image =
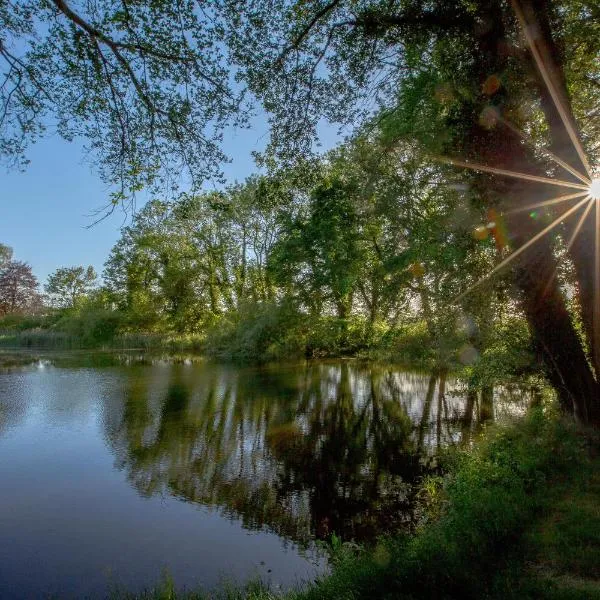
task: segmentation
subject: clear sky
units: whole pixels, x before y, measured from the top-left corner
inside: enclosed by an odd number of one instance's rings
[[[125,215],[119,210],[89,229],[94,220],[93,212],[107,203],[109,189],[94,173],[90,165],[84,161],[84,153],[81,142],[68,143],[56,136],[44,139],[29,149],[28,156],[31,162],[25,172],[0,172],[0,242],[13,247],[15,259],[28,262],[42,285],[50,272],[61,266],[92,264],[100,274],[110,249],[119,237],[119,229],[124,223]],[[262,149],[266,143],[268,127],[263,115],[255,119],[253,129],[230,133],[225,142],[225,150],[234,161],[223,166],[228,182],[241,181],[256,170],[250,152]],[[325,128],[322,142],[325,149],[332,146],[336,139],[333,129]]]

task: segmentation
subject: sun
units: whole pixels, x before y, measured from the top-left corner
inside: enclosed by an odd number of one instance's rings
[[[566,220],[579,213],[576,223],[572,228],[570,236],[566,240],[566,251],[570,250],[588,218],[594,219],[594,300],[598,313],[594,320],[594,335],[600,348],[600,170],[592,168],[582,144],[579,134],[573,124],[573,119],[569,107],[564,105],[552,73],[541,54],[532,33],[534,29],[526,19],[518,0],[513,0],[512,4],[522,28],[527,45],[533,57],[579,160],[580,165],[576,167],[570,164],[549,150],[535,146],[536,150],[540,151],[558,167],[571,175],[566,179],[559,178],[554,175],[546,176],[516,171],[444,157],[437,157],[441,162],[458,167],[505,177],[515,178],[563,188],[560,195],[532,204],[524,204],[509,210],[504,214],[528,212],[532,215],[537,215],[537,210],[552,206],[563,212],[519,247],[511,250],[509,254],[482,277],[458,296],[455,301],[459,301],[497,272],[505,267],[544,236],[564,224]],[[516,133],[527,145],[534,146],[533,142],[516,126],[498,112],[494,119],[494,125],[503,126]],[[482,226],[474,231],[474,237],[481,240],[488,239]],[[551,276],[551,282],[556,276],[556,272]]]
[[[590,197],[596,200],[600,200],[600,177],[592,178],[591,183],[588,189],[588,194],[589,192]]]

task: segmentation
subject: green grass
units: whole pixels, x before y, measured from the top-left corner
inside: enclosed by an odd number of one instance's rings
[[[0,351],[0,368],[18,367],[30,364],[38,360],[37,357],[30,354],[23,354],[11,352],[7,353]]]
[[[116,590],[109,596],[114,600],[280,600],[280,596],[268,589],[268,587],[259,581],[252,581],[243,586],[239,586],[225,581],[218,589],[211,591],[176,591],[174,583],[169,576],[165,575],[160,585],[153,589],[137,594],[132,594]]]
[[[101,340],[87,339],[77,335],[73,335],[65,332],[40,329],[0,333],[0,348],[27,348],[45,350],[72,350],[85,349],[162,351],[168,353],[201,353],[204,349],[204,336],[196,334],[138,333],[126,333],[117,335],[107,340]]]
[[[530,596],[559,600],[600,598],[600,461],[597,454],[590,459],[590,469],[577,469],[550,488],[545,509],[525,535],[525,546],[530,562],[524,581],[531,592]]]

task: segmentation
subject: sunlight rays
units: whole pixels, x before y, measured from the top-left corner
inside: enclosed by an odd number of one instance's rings
[[[502,260],[490,271],[456,298],[457,303],[482,283],[509,264],[534,244],[585,205],[584,209],[566,243],[566,251],[569,252],[580,233],[593,208],[595,213],[594,252],[594,271],[593,288],[594,296],[592,322],[595,354],[600,352],[600,177],[592,171],[575,126],[572,115],[564,103],[549,66],[545,64],[542,54],[544,48],[539,48],[535,38],[536,24],[528,21],[519,0],[510,0],[524,35],[528,47],[561,120],[567,134],[586,172],[584,174],[548,149],[536,147],[516,126],[502,116],[494,109],[493,120],[501,123],[531,147],[547,156],[557,165],[569,173],[580,182],[530,174],[492,166],[443,157],[439,160],[444,163],[481,172],[566,188],[577,191],[555,197],[509,210],[504,214],[515,214],[540,208],[552,206],[578,199],[576,204],[568,209]],[[543,292],[547,294],[557,274],[556,267]],[[596,363],[600,363],[599,357],[595,355]]]
[[[577,237],[585,221],[591,210],[596,204],[593,198],[590,198],[587,205],[571,235],[568,240],[566,244],[566,251],[568,252],[571,248]],[[558,267],[556,267],[553,272],[553,273],[545,287],[544,294],[548,293],[552,284],[556,277],[558,272]]]
[[[586,195],[591,195],[587,190],[561,196],[520,207],[506,211],[504,214],[514,214],[535,209],[553,205],[564,202],[574,199],[579,198]]]
[[[571,248],[583,224],[589,213],[596,203],[590,197],[588,204],[586,208],[582,214],[576,226],[568,240],[566,246],[567,252]]]
[[[459,301],[481,284],[487,280],[493,275],[506,266],[518,256],[537,242],[542,237],[548,233],[587,202],[591,200],[588,194],[574,206],[566,211],[551,223],[535,235],[529,240],[513,252],[499,263],[488,273],[456,298],[456,302]],[[598,219],[598,209],[597,212],[597,221]],[[598,251],[598,243],[596,246]],[[600,259],[600,252],[598,256]]]
[[[533,26],[529,24],[522,9],[518,0],[512,0],[512,5],[516,15],[520,23],[528,45],[533,57],[540,72],[571,141],[590,179],[592,179],[592,174],[590,166],[578,136],[574,128],[568,113],[563,104],[552,77],[537,47],[532,34]]]
[[[531,147],[533,147],[547,156],[551,159],[558,165],[570,173],[584,184],[591,187],[594,181],[582,174],[548,149],[535,147],[533,143],[526,136],[526,135],[513,124],[500,115],[498,113],[495,118],[524,141]]]
[[[519,172],[475,163],[471,163],[445,157],[441,157],[440,161],[449,164],[460,167],[468,168],[476,171],[480,171],[535,182],[562,187],[584,190],[587,193],[589,193],[591,181],[585,184],[556,179]]]

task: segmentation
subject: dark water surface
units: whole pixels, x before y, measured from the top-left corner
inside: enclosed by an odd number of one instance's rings
[[[0,370],[0,598],[18,598],[104,596],[114,588],[138,591],[155,584],[166,571],[179,587],[214,586],[225,577],[240,582],[256,576],[284,588],[313,578],[326,568],[326,562],[313,540],[330,538],[333,532],[347,540],[365,541],[409,523],[414,513],[413,484],[422,474],[437,446],[464,440],[484,410],[479,398],[465,398],[453,380],[343,361],[249,368],[186,361],[178,363],[129,357],[89,357],[43,360],[26,367]]]

